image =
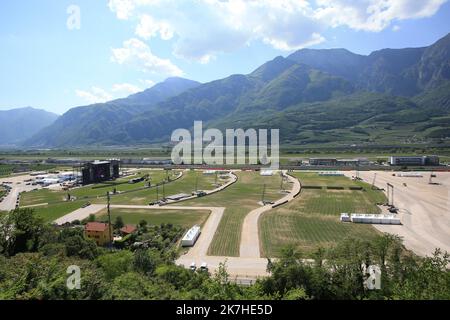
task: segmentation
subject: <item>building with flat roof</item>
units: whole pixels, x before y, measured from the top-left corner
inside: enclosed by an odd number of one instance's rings
[[[309,164],[313,166],[352,166],[369,165],[370,163],[368,159],[366,158],[341,159],[334,158],[310,158],[309,160]]]
[[[119,178],[120,174],[120,161],[116,160],[100,161],[96,160],[96,161],[86,163],[81,170],[82,176],[82,184],[87,185],[85,184],[97,183],[110,180],[112,179]]]
[[[440,161],[438,156],[391,156],[389,160],[389,164],[392,166],[438,166],[440,165]]]
[[[333,166],[337,165],[337,159],[335,158],[310,158],[309,160],[309,164],[315,166]]]

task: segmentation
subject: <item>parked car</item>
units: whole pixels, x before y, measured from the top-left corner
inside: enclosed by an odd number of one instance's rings
[[[89,202],[85,203],[81,208],[85,208],[91,205],[91,203]]]
[[[200,270],[203,272],[207,272],[208,270],[208,266],[206,262],[203,262],[201,265]]]

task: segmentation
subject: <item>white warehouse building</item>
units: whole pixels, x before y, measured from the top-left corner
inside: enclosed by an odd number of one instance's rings
[[[199,236],[200,236],[201,230],[199,225],[196,225],[190,229],[181,240],[181,246],[184,247],[193,247],[196,242]]]

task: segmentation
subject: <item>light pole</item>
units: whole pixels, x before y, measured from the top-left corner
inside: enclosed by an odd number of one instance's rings
[[[109,231],[110,245],[111,250],[112,248],[113,243],[112,228],[111,218],[110,201],[110,193],[108,190],[107,195],[107,205],[108,223]]]
[[[262,200],[261,200],[264,206],[265,203],[265,198],[266,184],[263,185]]]

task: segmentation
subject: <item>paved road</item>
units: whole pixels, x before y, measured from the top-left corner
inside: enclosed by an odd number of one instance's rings
[[[400,210],[399,215],[403,224],[399,226],[391,225],[374,225],[374,227],[381,231],[399,235],[404,238],[404,243],[407,248],[412,250],[416,253],[423,256],[432,254],[437,247],[450,252],[450,173],[446,172],[440,172],[436,173],[438,177],[434,181],[442,184],[440,185],[429,185],[430,172],[424,173],[422,178],[402,177],[392,176],[393,172],[377,172],[376,187],[387,189],[387,183],[394,185],[394,203]],[[360,172],[360,176],[368,183],[372,183],[375,172]],[[347,175],[353,175],[350,171]],[[406,183],[406,188],[402,183]]]
[[[20,192],[27,191],[32,191],[30,190],[42,188],[38,186],[27,186],[25,180],[33,178],[29,175],[19,175],[17,176],[13,176],[7,177],[0,179],[0,183],[9,182],[13,183],[8,185],[12,187],[12,188],[9,194],[4,199],[0,204],[0,211],[7,211],[14,210],[16,205],[16,201],[18,196]]]
[[[55,221],[56,224],[61,225],[68,223],[70,223],[76,220],[80,221],[84,219],[89,217],[91,214],[95,214],[101,211],[102,210],[106,209],[106,205],[100,205],[94,204],[85,208],[81,208],[74,211],[56,220]]]
[[[272,205],[268,205],[255,209],[248,214],[244,220],[241,234],[240,255],[241,258],[261,258],[260,246],[259,231],[259,226],[258,222],[262,214],[272,209]],[[301,185],[298,179],[288,176],[289,181],[294,185],[290,193],[285,196],[277,201],[276,201],[274,205],[280,204],[284,202],[293,200],[295,195],[300,191]]]

